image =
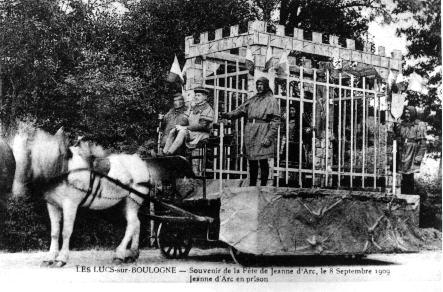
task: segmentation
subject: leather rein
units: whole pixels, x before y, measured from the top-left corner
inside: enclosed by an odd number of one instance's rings
[[[147,200],[151,199],[149,194],[152,186],[147,182],[142,182],[137,184],[141,186],[146,186],[149,188],[149,192],[146,194],[134,189],[118,180],[107,175],[89,168],[78,168],[64,173],[56,177],[51,178],[47,183],[54,183],[62,181],[66,182],[73,187],[77,189],[86,193],[86,196],[81,200],[80,206],[82,206],[92,194],[93,194],[93,198],[89,205],[90,207],[95,198],[100,185],[100,182],[94,194],[93,193],[93,188],[96,177],[102,178],[107,180],[130,193],[134,194],[143,199],[147,199]],[[81,189],[75,186],[68,182],[68,176],[73,173],[78,173],[88,171],[90,174],[90,180],[88,190]]]

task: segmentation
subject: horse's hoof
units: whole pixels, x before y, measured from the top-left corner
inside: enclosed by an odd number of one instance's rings
[[[57,259],[51,267],[60,268],[66,265],[66,262],[58,260]]]
[[[134,263],[137,259],[139,257],[133,256],[128,256],[130,257],[125,257],[124,262],[125,263]]]
[[[112,263],[116,265],[119,265],[123,263],[124,261],[123,259],[115,257],[114,259],[113,257]]]
[[[40,267],[49,267],[53,265],[54,263],[54,261],[52,260],[44,260],[40,265]]]

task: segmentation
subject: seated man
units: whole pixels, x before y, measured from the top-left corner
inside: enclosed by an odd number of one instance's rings
[[[184,126],[187,125],[187,119],[185,114],[188,109],[185,104],[184,98],[181,93],[175,93],[173,96],[173,107],[166,113],[162,119],[160,131],[161,133],[160,148],[163,149],[166,143],[168,135],[171,130],[175,130],[176,125],[180,125]]]
[[[170,155],[175,154],[178,149],[186,142],[186,146],[194,149],[198,142],[209,137],[214,117],[214,111],[207,101],[208,92],[204,87],[199,87],[194,89],[195,95],[195,104],[191,109],[187,111],[185,115],[188,121],[188,126],[178,125],[169,133],[163,152],[166,155]]]

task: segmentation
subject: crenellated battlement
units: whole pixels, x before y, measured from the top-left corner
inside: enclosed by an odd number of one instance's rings
[[[355,40],[351,39],[346,39],[345,46],[340,45],[339,36],[331,35],[324,37],[322,33],[314,32],[308,35],[301,29],[293,28],[293,35],[285,35],[287,31],[283,25],[277,25],[275,33],[267,31],[267,26],[266,22],[260,21],[252,21],[248,23],[247,31],[239,33],[239,25],[230,26],[228,36],[223,37],[223,28],[217,29],[213,32],[202,32],[197,43],[191,35],[185,38],[185,54],[187,59],[203,56],[212,55],[219,53],[228,53],[233,49],[239,49],[240,56],[244,56],[246,47],[250,46],[256,66],[264,66],[267,45],[272,47],[274,56],[278,57],[285,49],[324,56],[334,58],[340,58],[347,61],[358,62],[374,66],[382,77],[387,78],[389,70],[400,71],[402,67],[402,53],[398,50],[394,50],[389,58],[386,54],[384,46],[379,46],[376,53],[371,52],[372,43],[367,42],[363,44],[363,50],[356,50]],[[209,35],[214,35],[213,39],[209,41]]]

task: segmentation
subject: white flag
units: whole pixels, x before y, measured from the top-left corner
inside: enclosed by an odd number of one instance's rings
[[[172,83],[174,82],[178,82],[182,84],[184,83],[184,79],[182,75],[182,71],[180,68],[180,66],[176,55],[175,54],[174,60],[169,73],[167,81]]]
[[[391,108],[391,112],[394,118],[396,119],[400,118],[403,113],[404,106],[405,100],[406,95],[398,93],[396,94],[393,93],[392,96]]]
[[[288,61],[289,52],[285,50],[282,54],[279,60],[277,68],[277,74],[281,76],[285,76],[289,74],[289,59]]]
[[[272,50],[271,46],[268,45],[266,55],[265,66],[264,71],[268,71],[271,68],[272,64],[272,60],[273,56],[272,54]]]
[[[245,60],[246,66],[250,74],[253,74],[254,72],[254,57],[253,57],[251,49],[248,47],[247,47]]]
[[[387,78],[387,84],[390,89],[393,84],[395,80],[394,74],[392,70],[390,70]]]

